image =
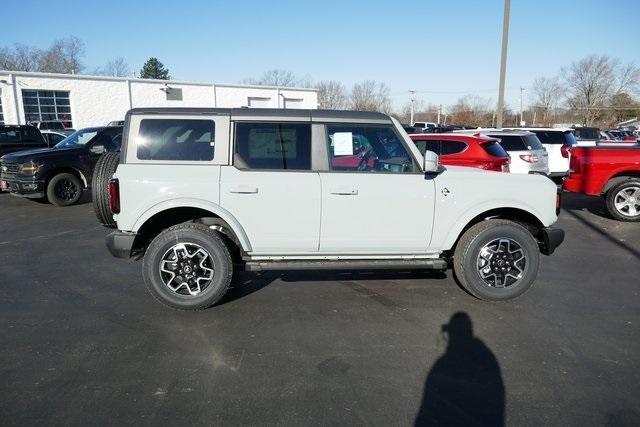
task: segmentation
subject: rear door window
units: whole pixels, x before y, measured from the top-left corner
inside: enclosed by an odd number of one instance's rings
[[[461,141],[441,140],[441,155],[448,155],[455,154],[459,153],[463,151],[467,148],[467,144]]]
[[[0,144],[4,144],[15,143],[21,141],[22,137],[22,131],[18,128],[4,128],[0,130]]]
[[[311,124],[301,123],[238,122],[235,129],[235,141],[234,166],[240,169],[263,170],[311,170]]]
[[[416,140],[414,142],[416,146],[422,155],[424,155],[426,151],[430,151],[440,155],[441,148],[439,140]]]
[[[542,144],[561,145],[565,144],[565,137],[563,132],[555,131],[534,131],[539,140]]]
[[[528,149],[524,142],[523,137],[514,135],[501,135],[487,135],[489,136],[500,139],[500,145],[507,151],[524,151],[528,150]]]
[[[137,158],[141,160],[195,161],[211,161],[214,156],[214,147],[215,125],[213,120],[183,119],[143,119],[140,123],[139,133],[136,140],[137,146]],[[110,135],[110,145],[119,145],[121,138],[112,138],[118,135]]]

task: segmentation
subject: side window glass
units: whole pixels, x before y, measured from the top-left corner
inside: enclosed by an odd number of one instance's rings
[[[211,161],[214,156],[214,146],[215,124],[212,120],[186,119],[143,119],[140,123],[139,135],[136,139],[137,151],[137,158],[141,160],[201,161]],[[113,144],[119,147],[121,140],[121,135],[113,138]]]
[[[494,137],[500,139],[500,145],[507,151],[523,151],[527,150],[527,149],[522,140],[521,136],[510,136],[492,135],[489,136]]]
[[[235,128],[235,141],[234,164],[238,169],[273,170],[311,170],[311,124],[297,123],[238,122]]]
[[[443,140],[442,143],[441,155],[447,155],[459,153],[465,150],[467,146],[467,144],[463,142],[457,141]]]
[[[391,126],[333,125],[327,125],[328,139],[328,149],[330,164],[332,170],[372,172],[408,173],[414,172],[414,163],[399,137]]]

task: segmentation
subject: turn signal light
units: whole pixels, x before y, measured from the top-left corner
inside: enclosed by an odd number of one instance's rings
[[[119,183],[118,179],[111,179],[109,182],[109,203],[110,209],[112,213],[117,214],[120,212],[120,202],[119,187]]]

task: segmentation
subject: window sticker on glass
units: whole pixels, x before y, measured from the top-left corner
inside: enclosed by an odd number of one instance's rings
[[[333,135],[333,146],[334,156],[353,155],[353,141],[352,132],[335,132]]]

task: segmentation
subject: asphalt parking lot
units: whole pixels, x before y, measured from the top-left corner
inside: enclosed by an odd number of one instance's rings
[[[444,423],[530,425],[638,425],[640,421],[640,225],[609,220],[600,201],[566,194],[559,223],[567,232],[566,242],[552,257],[544,257],[539,280],[528,293],[513,302],[485,303],[473,299],[456,285],[450,274],[419,271],[241,273],[228,297],[218,306],[201,312],[177,312],[158,304],[142,285],[140,263],[112,259],[102,241],[108,231],[96,224],[90,203],[61,209],[0,193],[0,378],[0,419],[4,425],[63,424],[165,424],[408,425],[439,420]]]

